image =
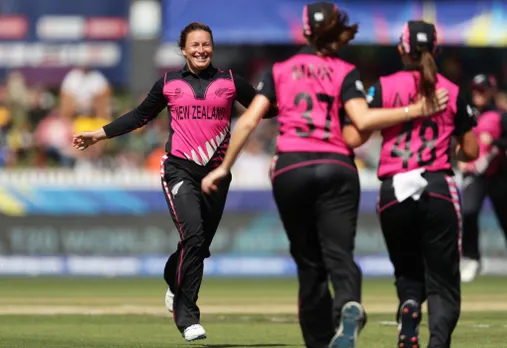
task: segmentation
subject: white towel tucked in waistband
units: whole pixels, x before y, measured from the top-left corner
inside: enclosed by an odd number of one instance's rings
[[[419,199],[428,184],[427,180],[420,175],[426,170],[424,168],[420,168],[411,171],[397,174],[393,176],[393,186],[395,195],[398,202],[402,202],[411,196],[415,200]]]

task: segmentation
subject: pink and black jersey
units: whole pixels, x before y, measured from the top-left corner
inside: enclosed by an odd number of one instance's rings
[[[378,176],[381,180],[389,178],[396,174],[413,170],[419,168],[425,168],[427,172],[447,171],[451,172],[451,136],[461,136],[473,128],[476,124],[473,111],[460,94],[460,88],[438,73],[436,89],[444,88],[448,91],[450,100],[448,108],[444,111],[431,117],[417,119],[387,128],[382,131],[383,140],[378,171]],[[378,107],[393,108],[406,106],[416,101],[419,76],[419,72],[414,70],[405,70],[380,78],[380,80],[368,90],[368,100],[371,107]]]
[[[276,64],[267,71],[259,87],[259,93],[265,96],[274,104],[278,105],[278,119],[280,127],[277,143],[277,152],[303,152],[334,153],[350,156],[354,153],[345,143],[342,137],[342,128],[345,122],[344,103],[353,98],[366,98],[358,70],[353,65],[335,57],[318,56],[312,48],[306,46],[302,51],[285,61]]]
[[[478,118],[477,126],[473,129],[479,144],[479,157],[475,161],[466,163],[464,173],[471,174],[490,176],[497,174],[499,170],[501,161],[505,158],[503,142],[505,143],[507,128],[507,115],[494,108],[490,108],[483,111]],[[490,138],[489,142],[484,140],[485,137]],[[496,147],[500,148],[499,152]]]
[[[166,144],[166,151],[174,157],[189,160],[201,166],[208,166],[215,167],[221,163],[229,142],[232,107],[235,100],[247,108],[256,94],[256,90],[242,78],[229,71],[223,71],[210,66],[196,76],[185,66],[182,70],[166,74],[156,82],[143,102],[135,109],[104,127],[105,133],[109,138],[123,134],[143,126],[156,117],[164,108],[168,109],[170,122],[169,129],[169,138]]]
[[[507,112],[503,112],[501,116],[501,128],[502,130],[501,135],[499,139],[493,141],[493,145],[497,147],[502,151],[507,151]]]

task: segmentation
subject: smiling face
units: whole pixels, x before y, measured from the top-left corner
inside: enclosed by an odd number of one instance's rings
[[[210,65],[213,55],[213,44],[211,36],[207,31],[201,30],[194,30],[187,34],[185,45],[182,52],[186,59],[190,70],[195,73],[198,73],[206,68]]]

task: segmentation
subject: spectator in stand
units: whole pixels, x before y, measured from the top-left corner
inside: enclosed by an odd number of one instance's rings
[[[32,88],[29,94],[28,117],[31,127],[32,131],[36,128],[41,121],[50,113],[55,105],[55,98],[45,87],[41,85],[37,85]]]
[[[272,160],[272,155],[267,154],[264,149],[265,144],[259,135],[253,135],[246,144],[243,152],[239,156],[232,170],[233,177],[233,181],[249,187],[267,187],[271,186],[269,173]]]
[[[9,167],[15,164],[15,155],[9,147],[7,140],[9,130],[12,125],[12,119],[11,114],[9,109],[4,106],[2,100],[0,92],[0,168],[5,167]]]
[[[109,83],[104,75],[100,71],[95,70],[88,66],[84,66],[74,68],[67,73],[62,83],[60,93],[61,113],[63,117],[72,118],[78,115],[84,115],[88,116],[93,115],[97,117],[109,119],[110,117],[111,89]]]
[[[73,129],[71,120],[60,116],[58,112],[54,111],[39,123],[35,130],[34,137],[36,153],[35,164],[39,167],[45,167],[51,164],[55,164],[64,167],[72,167],[75,162],[75,150],[68,146],[69,143],[72,139]]]

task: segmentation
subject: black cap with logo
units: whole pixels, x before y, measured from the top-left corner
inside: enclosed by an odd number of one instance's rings
[[[409,54],[416,54],[421,48],[425,48],[429,53],[436,53],[437,45],[437,31],[435,25],[421,20],[416,20],[414,21],[408,21],[405,25],[402,34],[400,38],[400,42],[405,52]]]
[[[495,89],[497,86],[496,78],[494,76],[490,75],[483,74],[479,74],[473,77],[471,84],[471,89],[474,90],[486,91],[488,90]]]
[[[336,5],[330,2],[318,2],[305,5],[303,9],[303,31],[304,35],[308,37],[312,36],[321,31],[327,27],[331,26],[339,17],[339,13],[338,9]]]

